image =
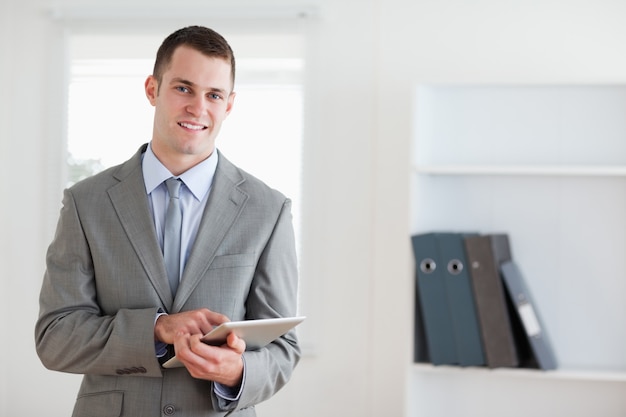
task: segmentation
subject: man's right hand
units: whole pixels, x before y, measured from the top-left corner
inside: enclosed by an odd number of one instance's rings
[[[155,340],[168,344],[174,344],[175,336],[180,333],[192,335],[203,335],[209,332],[217,325],[230,321],[228,317],[205,308],[168,315],[162,315],[157,319],[154,330]]]

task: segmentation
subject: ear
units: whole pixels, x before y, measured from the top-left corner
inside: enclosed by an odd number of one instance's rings
[[[153,75],[147,77],[144,85],[145,87],[145,93],[152,106],[155,106],[156,102],[156,99],[158,95],[158,83],[156,79]]]
[[[228,98],[227,101],[226,115],[229,115],[231,111],[234,104],[234,101],[236,93],[234,91],[230,93]]]

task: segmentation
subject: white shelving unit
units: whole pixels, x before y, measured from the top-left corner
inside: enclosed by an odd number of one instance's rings
[[[595,166],[591,165],[587,166],[582,165],[576,166],[553,166],[547,165],[543,166],[521,165],[516,166],[484,165],[416,165],[413,170],[419,174],[444,175],[486,175],[499,176],[510,175],[533,176],[553,176],[586,177],[601,176],[606,177],[619,176],[626,176],[626,166]]]
[[[505,232],[509,235],[513,256],[523,273],[550,338],[559,364],[558,371],[546,372],[533,370],[442,367],[415,364],[410,371],[410,416],[592,416],[626,416],[626,269],[623,265],[626,257],[626,85],[425,85],[417,88],[415,112],[415,131],[411,186],[412,214],[411,233],[439,230],[475,231],[482,233]]]

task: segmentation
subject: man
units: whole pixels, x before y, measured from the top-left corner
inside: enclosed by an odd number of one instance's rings
[[[297,274],[290,200],[230,163],[214,146],[221,124],[233,108],[235,63],[231,48],[219,34],[207,28],[195,26],[178,30],[165,39],[158,52],[153,74],[145,82],[145,92],[155,111],[152,140],[128,161],[85,180],[65,191],[57,231],[47,253],[47,267],[40,295],[40,312],[35,331],[37,352],[47,369],[85,374],[74,409],[74,416],[254,416],[254,405],[271,397],[287,382],[301,355],[294,330],[259,350],[245,351],[245,342],[231,333],[223,346],[208,346],[199,337],[224,321],[294,316],[296,312]],[[173,262],[163,261],[168,239],[169,206],[182,205],[182,230],[171,286],[167,276]],[[166,369],[161,366],[174,352],[185,367]],[[177,178],[181,192],[176,203],[165,180]]]

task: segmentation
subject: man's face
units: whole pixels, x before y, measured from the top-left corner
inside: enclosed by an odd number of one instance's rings
[[[172,163],[180,168],[182,160],[186,170],[210,156],[215,147],[215,140],[220,130],[222,123],[231,111],[235,95],[232,91],[232,84],[230,63],[224,59],[208,57],[188,46],[180,46],[174,52],[170,65],[163,74],[160,85],[153,76],[148,77],[145,84],[146,94],[150,102],[155,108],[155,113],[152,146],[153,150],[162,163],[173,171]]]

